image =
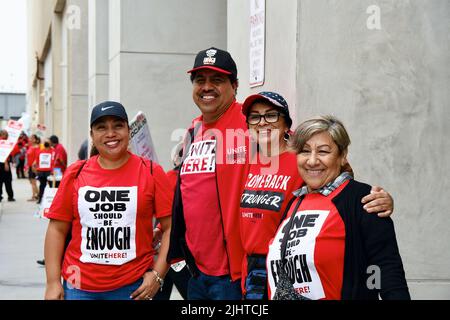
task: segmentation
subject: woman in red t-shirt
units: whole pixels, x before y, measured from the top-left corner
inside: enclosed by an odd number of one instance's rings
[[[257,143],[258,154],[253,155],[243,193],[241,197],[240,214],[240,221],[241,237],[246,255],[242,264],[242,285],[244,298],[250,300],[259,300],[264,298],[266,278],[265,259],[267,253],[269,240],[273,237],[287,203],[293,197],[292,192],[300,187],[303,182],[298,173],[296,165],[296,155],[289,150],[288,143],[292,121],[290,117],[287,103],[281,95],[273,92],[263,92],[249,96],[244,102],[242,111],[246,117],[252,140]]]
[[[138,300],[151,299],[162,286],[164,277],[169,267],[166,261],[171,223],[171,206],[173,191],[161,166],[133,154],[128,151],[130,129],[128,125],[128,117],[124,108],[119,102],[106,101],[94,107],[91,114],[91,136],[95,150],[92,157],[84,161],[78,161],[67,168],[49,211],[45,215],[50,219],[45,242],[45,262],[47,276],[46,299],[91,300],[123,300],[134,299]],[[154,261],[155,251],[152,247],[152,217],[159,218],[163,232],[158,258]],[[69,231],[71,237],[65,249],[65,244]],[[65,279],[61,285],[61,275]]]
[[[292,139],[292,145],[296,152],[298,170],[305,183],[303,187],[295,192],[295,200],[291,205],[286,218],[282,222],[270,244],[267,257],[267,268],[270,299],[277,300],[329,299],[334,300],[379,300],[379,296],[384,300],[401,300],[410,298],[402,262],[397,245],[392,219],[383,219],[374,214],[367,214],[363,207],[362,198],[370,192],[371,186],[355,181],[350,173],[346,171],[348,150],[350,138],[342,122],[332,116],[320,116],[303,122],[296,130]]]
[[[296,154],[289,148],[290,130],[292,124],[287,103],[280,94],[273,92],[261,92],[248,97],[243,104],[242,111],[246,117],[251,137],[257,145],[258,153],[253,156],[241,198],[240,213],[240,223],[241,237],[245,253],[244,260],[242,264],[242,286],[244,299],[257,300],[267,298],[267,290],[265,284],[267,280],[266,261],[270,240],[274,235],[289,202],[293,197],[293,192],[302,185],[303,181],[298,172]],[[376,193],[364,200],[370,201],[376,198],[381,200],[380,204],[371,202],[370,207],[386,205],[388,210],[392,210],[393,202],[389,195],[385,191]],[[380,207],[374,207],[371,212],[380,211]],[[351,171],[350,165],[347,170]]]
[[[28,148],[26,154],[26,164],[28,167],[28,178],[30,182],[32,189],[32,197],[27,201],[34,201],[38,200],[38,196],[39,192],[37,185],[36,176],[36,170],[33,166],[40,148],[39,146],[40,142],[40,138],[34,134],[30,136]]]

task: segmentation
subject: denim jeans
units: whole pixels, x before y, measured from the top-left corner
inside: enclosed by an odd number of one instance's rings
[[[143,280],[141,277],[140,279],[133,283],[119,288],[111,291],[97,292],[93,292],[77,289],[69,286],[66,281],[63,282],[64,294],[65,300],[131,300],[130,295],[142,284]]]
[[[242,296],[240,280],[232,281],[230,275],[222,276],[210,276],[200,272],[199,273],[198,277],[192,277],[188,283],[188,300],[241,300]]]

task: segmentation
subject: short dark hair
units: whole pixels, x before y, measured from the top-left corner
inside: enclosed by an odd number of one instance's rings
[[[55,135],[51,135],[49,138],[49,139],[51,142],[51,143],[55,144],[59,144],[59,140],[57,136]]]

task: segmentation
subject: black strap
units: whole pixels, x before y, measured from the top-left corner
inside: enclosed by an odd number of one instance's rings
[[[189,140],[187,135],[185,138],[185,142],[184,145],[182,149],[182,156],[180,164],[181,165],[184,161],[188,155],[188,153],[187,151],[189,150],[190,146],[194,141],[199,129],[200,129],[201,125],[201,122],[197,122],[194,126],[194,127],[189,129],[188,131],[189,135]]]
[[[281,247],[281,257],[280,255],[282,265],[284,266],[284,260],[286,255],[287,243],[289,237],[289,233],[292,227],[293,221],[297,211],[300,205],[304,198],[304,195],[299,198],[299,199],[288,222],[285,227],[286,229],[282,240]]]
[[[283,214],[282,215],[279,222],[278,227],[279,227],[286,217],[292,204],[297,198],[295,196],[291,198],[288,203]]]
[[[78,178],[78,177],[80,173],[87,161],[88,160],[84,160],[84,161],[78,170],[75,176],[75,179]]]

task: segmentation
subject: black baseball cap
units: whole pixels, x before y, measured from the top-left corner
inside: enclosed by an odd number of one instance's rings
[[[97,105],[92,109],[90,121],[90,127],[100,118],[106,116],[115,116],[120,118],[128,123],[128,118],[127,114],[123,105],[118,102],[112,101],[106,101]]]
[[[256,100],[264,100],[268,102],[275,107],[282,113],[285,115],[286,123],[289,129],[292,124],[292,120],[290,116],[289,111],[288,105],[285,99],[279,94],[274,92],[265,91],[259,93],[248,96],[244,102],[242,108],[242,113],[247,116],[250,108]]]
[[[237,79],[237,69],[236,64],[231,56],[229,52],[213,47],[200,51],[196,56],[193,68],[186,73],[191,73],[201,69],[209,69],[217,71],[228,75],[232,75]]]

